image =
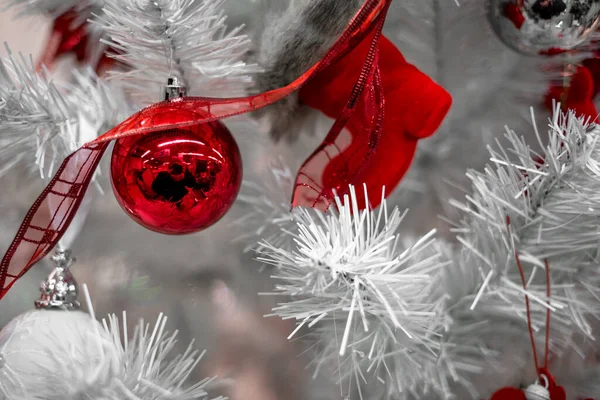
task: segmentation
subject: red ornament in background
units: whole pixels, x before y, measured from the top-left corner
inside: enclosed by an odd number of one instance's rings
[[[111,179],[115,195],[122,208],[137,222],[148,229],[165,234],[185,234],[197,232],[212,225],[222,218],[233,204],[241,186],[242,176],[242,166],[241,157],[237,144],[228,129],[219,120],[186,127],[156,132],[143,136],[133,136],[120,139],[116,142],[111,158]]]
[[[585,66],[579,66],[571,78],[569,85],[565,87],[561,84],[551,86],[546,95],[545,100],[545,107],[552,112],[553,108],[553,101],[560,103],[564,110],[573,110],[578,116],[583,117],[590,118],[590,122],[597,122],[598,113],[594,104],[593,100],[596,94],[596,84],[589,68]]]
[[[89,23],[86,21],[92,12],[89,8],[77,11],[73,10],[67,11],[55,18],[50,35],[44,47],[44,51],[38,63],[38,71],[43,65],[52,70],[58,59],[64,56],[70,54],[74,55],[77,62],[81,64],[91,64],[95,71],[100,74],[107,70],[115,67],[120,64],[108,55],[116,51],[113,49],[109,48],[101,54],[94,53],[105,47],[99,43],[100,36],[96,37],[90,32]],[[93,47],[98,45],[98,50]]]

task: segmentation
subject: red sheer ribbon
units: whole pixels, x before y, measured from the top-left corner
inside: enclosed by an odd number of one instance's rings
[[[300,170],[293,199],[293,206],[308,206],[326,209],[332,200],[332,190],[345,195],[349,184],[360,184],[366,179],[379,174],[369,166],[373,161],[373,154],[381,149],[382,142],[394,146],[398,141],[388,138],[396,135],[397,128],[385,133],[387,125],[384,121],[384,95],[378,55],[382,29],[391,0],[366,0],[341,37],[323,59],[295,81],[285,87],[246,98],[224,99],[198,98],[181,98],[156,104],[145,108],[97,139],[87,144],[66,158],[54,177],[29,211],[0,265],[0,300],[22,275],[51,251],[67,229],[82,200],[96,168],[110,141],[133,135],[139,135],[212,121],[253,111],[274,103],[293,93],[359,46],[365,46],[367,55],[362,60],[355,84],[342,110],[338,110],[336,122],[323,143]],[[438,126],[450,105],[449,95],[438,86],[441,100],[430,99],[432,104],[443,103],[444,112],[435,120],[421,122],[432,133]],[[400,176],[405,172],[401,163],[400,167],[388,166],[390,176]],[[405,122],[416,137],[428,135],[414,127],[419,124]],[[411,110],[424,106],[423,98],[416,95],[417,100]],[[58,204],[50,215],[48,203]],[[383,85],[385,82],[388,66],[383,68]],[[392,149],[387,149],[387,162]],[[349,130],[353,136],[348,140]],[[401,147],[394,151],[405,151]],[[409,151],[411,158],[414,149]],[[404,104],[396,102],[398,107]]]

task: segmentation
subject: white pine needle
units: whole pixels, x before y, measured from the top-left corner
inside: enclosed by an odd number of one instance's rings
[[[367,378],[373,375],[393,393],[399,385],[411,386],[416,381],[423,385],[424,370],[431,376],[436,369],[435,365],[441,346],[441,337],[433,332],[442,330],[442,306],[446,295],[437,290],[442,269],[445,265],[431,233],[408,246],[397,236],[404,215],[397,208],[388,213],[385,201],[378,211],[368,210],[359,211],[354,188],[350,188],[352,194],[336,201],[339,212],[331,211],[327,216],[312,210],[301,209],[297,215],[297,230],[293,237],[295,245],[290,249],[278,247],[266,242],[261,243],[260,261],[274,266],[273,277],[276,281],[275,294],[287,296],[287,301],[280,303],[272,313],[285,319],[294,319],[300,323],[290,338],[296,337],[302,327],[307,326],[316,341],[314,363],[317,371],[326,365],[335,364],[341,382],[351,379],[359,389],[366,385]],[[430,367],[415,370],[417,365]],[[389,379],[392,372],[397,379]]]
[[[73,82],[68,84],[57,84],[49,78],[46,69],[37,74],[32,60],[21,55],[17,57],[8,50],[8,58],[0,63],[0,176],[21,162],[36,164],[43,179],[49,177],[66,156],[86,142],[92,140],[128,115],[128,108],[123,97],[119,92],[108,87],[89,70],[73,73]]]
[[[105,357],[105,365],[99,365],[98,371],[105,376],[103,384],[96,387],[97,393],[88,391],[86,398],[100,400],[109,399],[146,400],[201,400],[209,398],[207,390],[214,382],[215,378],[206,378],[189,386],[188,380],[205,354],[194,349],[192,340],[183,354],[174,355],[178,332],[169,333],[165,331],[167,317],[161,313],[153,327],[141,320],[134,329],[133,335],[129,336],[126,313],[124,310],[121,325],[117,316],[113,314],[102,320],[102,324],[112,341],[110,348],[108,352],[112,357]],[[83,288],[88,308],[93,316],[93,308],[86,284]],[[222,396],[213,400],[225,400]]]
[[[112,391],[114,398],[121,398],[135,400],[157,400],[161,399],[184,400],[208,399],[207,389],[213,383],[213,379],[205,379],[188,386],[188,379],[205,354],[193,349],[193,341],[187,348],[184,353],[174,357],[170,355],[175,350],[177,332],[169,333],[165,331],[167,318],[160,314],[153,328],[141,320],[135,328],[133,335],[129,337],[126,324],[126,314],[123,312],[123,323],[121,327],[115,315],[108,316],[108,321],[103,320],[103,324],[113,339],[117,352],[120,356],[119,363],[119,373],[114,376],[108,390]]]
[[[19,15],[52,15],[57,16],[67,11],[72,10],[79,11],[89,7],[97,7],[102,4],[102,0],[9,0],[6,4],[7,7],[14,7],[17,11]]]
[[[557,106],[549,123],[548,142],[543,151],[543,160],[536,160],[536,153],[513,131],[506,129],[506,137],[510,144],[508,149],[490,150],[492,164],[487,166],[483,172],[468,171],[474,189],[466,204],[454,203],[466,214],[458,229],[464,249],[460,263],[470,264],[473,269],[481,272],[480,286],[475,297],[471,299],[471,308],[484,307],[490,297],[501,298],[512,311],[513,316],[524,318],[524,293],[528,294],[532,302],[534,326],[536,330],[544,327],[546,309],[552,310],[553,328],[568,335],[573,327],[586,336],[591,337],[591,322],[600,316],[600,276],[596,273],[599,261],[598,244],[598,228],[600,221],[600,129],[571,112],[562,113]],[[552,286],[552,303],[547,302],[546,294],[545,259],[549,262]],[[528,287],[524,292],[514,250],[520,254]],[[541,144],[542,140],[534,123],[534,130]]]
[[[109,71],[110,79],[119,79],[133,96],[144,105],[162,100],[164,87],[171,76],[177,78],[188,88],[188,95],[211,97],[225,97],[245,94],[252,83],[251,75],[261,70],[256,65],[246,64],[244,58],[251,45],[248,37],[240,34],[243,26],[227,31],[226,20],[223,10],[224,0],[106,0],[102,15],[96,15],[92,23],[105,32],[109,39],[105,42],[119,52],[114,58],[130,66],[126,71]]]

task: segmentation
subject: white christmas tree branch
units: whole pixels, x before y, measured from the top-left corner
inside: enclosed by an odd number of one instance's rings
[[[141,319],[130,337],[127,327],[127,313],[123,312],[121,325],[115,314],[101,321],[105,330],[112,341],[108,354],[114,357],[106,357],[112,364],[103,366],[98,370],[107,375],[105,384],[98,387],[98,397],[94,397],[88,392],[89,398],[105,399],[103,398],[138,400],[199,400],[208,398],[208,390],[215,378],[207,378],[189,386],[188,381],[205,353],[195,350],[193,340],[183,353],[175,356],[171,355],[175,349],[178,332],[169,333],[165,330],[167,319],[161,312],[153,328]],[[93,308],[86,285],[82,285],[91,315],[94,316]],[[223,396],[212,400],[224,400]]]
[[[102,15],[96,15],[93,22],[109,36],[105,43],[118,51],[114,58],[129,66],[125,71],[110,71],[110,78],[120,80],[142,104],[147,104],[162,100],[162,91],[169,77],[177,78],[187,87],[189,95],[220,97],[244,94],[252,83],[251,75],[261,70],[256,66],[243,61],[250,44],[248,37],[240,34],[243,25],[227,32],[226,19],[223,13],[224,0],[107,0],[104,6]]]
[[[433,367],[440,349],[440,337],[434,333],[441,330],[441,312],[445,294],[435,290],[437,278],[445,265],[435,244],[433,231],[411,244],[404,243],[398,235],[403,216],[398,209],[388,210],[385,201],[378,211],[366,210],[360,211],[354,191],[351,187],[351,195],[335,201],[339,213],[332,212],[328,215],[302,209],[297,215],[297,231],[286,233],[294,238],[295,246],[290,250],[263,242],[259,260],[275,267],[273,277],[277,281],[275,294],[290,297],[273,310],[274,315],[298,321],[297,329],[289,336],[295,338],[303,327],[313,328],[317,352],[315,356],[316,370],[331,362],[337,363],[341,382],[350,377],[360,389],[365,385],[364,374],[374,374],[392,392],[401,387],[411,387],[422,375],[423,368],[413,370],[415,365],[429,364]],[[406,367],[408,361],[413,367]]]
[[[14,7],[20,16],[27,15],[52,15],[57,16],[69,10],[79,11],[91,7],[97,7],[102,5],[103,0],[8,0],[5,5],[7,8]]]
[[[133,400],[157,400],[161,399],[194,400],[209,398],[207,390],[214,380],[207,378],[187,387],[188,379],[205,354],[193,349],[193,341],[183,353],[172,358],[171,353],[175,350],[177,332],[169,333],[165,331],[167,318],[160,314],[153,328],[141,320],[135,328],[133,336],[128,337],[126,313],[123,313],[122,328],[116,315],[109,316],[108,321],[102,320],[105,329],[113,339],[114,350],[118,356],[115,373],[110,383],[104,390],[112,394],[111,398],[125,398]]]
[[[592,335],[590,321],[600,316],[599,289],[600,279],[595,272],[599,263],[597,229],[600,219],[600,150],[598,146],[599,130],[571,112],[564,114],[557,108],[549,125],[548,144],[543,147],[541,137],[533,125],[545,153],[537,154],[514,132],[507,129],[506,137],[512,146],[507,150],[490,150],[492,164],[482,172],[469,171],[469,176],[473,184],[473,194],[467,198],[468,204],[455,203],[466,215],[459,228],[460,240],[464,245],[463,262],[475,262],[473,268],[480,271],[481,284],[478,293],[472,300],[474,309],[484,296],[500,296],[520,317],[524,315],[524,293],[528,294],[534,306],[533,322],[536,328],[544,325],[547,308],[553,312],[554,328],[568,333],[572,325],[585,335]],[[545,261],[549,262],[552,291],[550,302],[546,297]],[[527,281],[527,291],[523,287],[515,251],[520,256]]]
[[[73,83],[58,85],[50,79],[46,70],[36,72],[32,60],[20,55],[18,58],[9,51],[8,58],[0,63],[0,174],[5,173],[18,163],[29,158],[35,161],[43,178],[52,174],[56,164],[61,162],[63,158],[86,142],[93,139],[105,129],[115,124],[127,115],[127,106],[119,92],[111,89],[99,80],[91,71],[74,72]]]

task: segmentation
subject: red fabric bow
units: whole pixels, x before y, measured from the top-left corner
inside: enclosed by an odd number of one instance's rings
[[[377,207],[381,200],[380,193],[384,187],[390,192],[395,188],[409,167],[414,156],[418,140],[433,135],[446,115],[453,101],[448,93],[415,67],[407,62],[397,48],[383,35],[379,41],[379,66],[385,102],[385,115],[383,121],[383,132],[390,132],[380,137],[377,143],[369,143],[369,137],[362,134],[363,127],[368,120],[368,108],[363,104],[357,107],[356,118],[346,125],[349,135],[338,137],[333,147],[327,138],[317,151],[327,151],[328,158],[313,158],[308,161],[314,164],[328,160],[320,184],[333,188],[339,193],[344,191],[338,176],[346,173],[353,162],[364,164],[356,181],[365,183],[371,198],[365,200],[363,190],[357,190],[358,204],[362,206],[368,200],[372,207]],[[369,51],[370,40],[365,40],[346,56],[323,71],[300,90],[300,100],[311,107],[320,110],[329,117],[336,118],[342,111],[360,74],[362,65]],[[377,145],[377,152],[369,163],[365,164],[363,159],[352,160],[353,155],[362,153],[359,149]],[[298,191],[296,195],[301,195],[303,191]]]
[[[491,400],[527,400],[525,394],[521,389],[507,387],[501,389],[492,395]]]

